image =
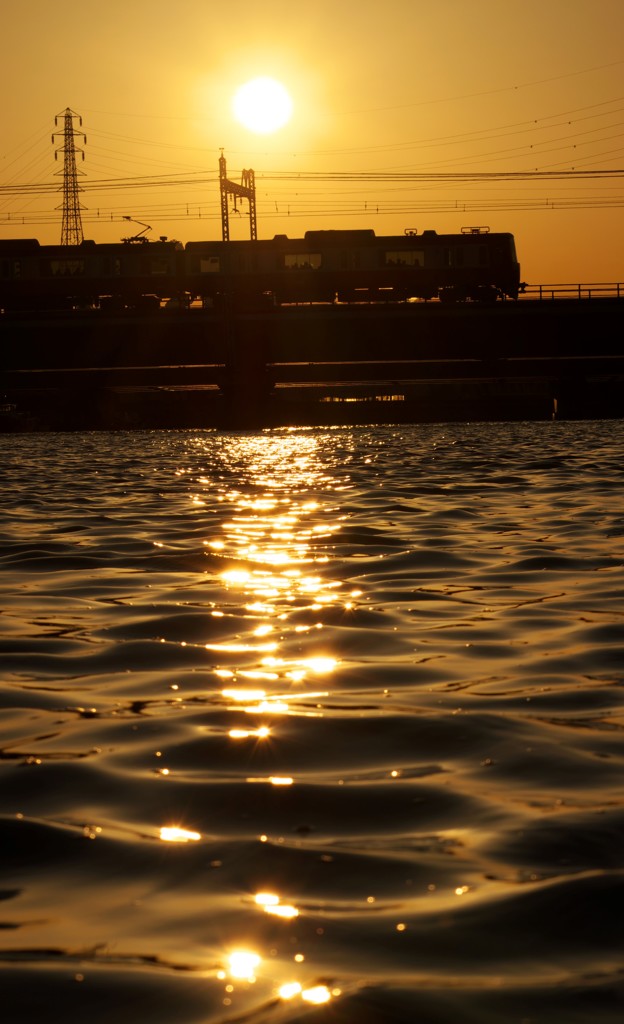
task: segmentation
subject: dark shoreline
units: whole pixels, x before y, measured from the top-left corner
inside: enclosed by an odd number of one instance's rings
[[[624,407],[624,352],[621,343],[624,299],[595,298],[584,300],[523,301],[486,306],[467,304],[447,307],[437,303],[301,306],[229,314],[196,309],[110,315],[100,311],[3,315],[0,319],[2,430],[143,429],[186,427],[260,427],[370,423],[612,418],[620,416]]]

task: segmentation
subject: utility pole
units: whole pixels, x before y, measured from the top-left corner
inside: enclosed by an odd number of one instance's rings
[[[242,177],[240,185],[227,179],[226,160],[221,149],[221,156],[219,160],[220,193],[221,199],[222,241],[229,241],[229,213],[228,198],[231,194],[234,198],[234,211],[237,212],[236,199],[241,198],[247,199],[249,203],[249,213],[250,235],[251,240],[257,240],[256,198],[255,189],[255,179],[254,170],[242,170]]]
[[[53,145],[57,136],[62,134],[64,144],[55,150],[55,161],[59,153],[63,153],[64,159],[63,171],[56,174],[63,174],[63,200],[62,207],[56,207],[62,210],[62,220],[61,245],[79,245],[83,240],[83,234],[81,218],[79,197],[80,187],[77,181],[79,172],[76,165],[76,154],[80,153],[84,161],[84,149],[76,148],[75,139],[79,137],[86,143],[86,135],[81,131],[74,130],[74,118],[78,118],[80,127],[83,119],[68,107],[65,111],[55,116],[55,127],[61,117],[64,123],[63,131],[52,134]]]

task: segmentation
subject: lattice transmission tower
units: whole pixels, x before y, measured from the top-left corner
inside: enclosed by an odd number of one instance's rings
[[[55,127],[63,119],[64,124],[63,131],[52,134],[53,145],[60,134],[63,138],[63,145],[55,149],[55,160],[59,159],[57,154],[62,153],[64,158],[62,171],[56,172],[63,175],[63,204],[56,209],[62,209],[61,245],[79,245],[83,240],[81,213],[82,207],[79,200],[80,187],[78,183],[78,175],[83,173],[77,170],[76,155],[80,153],[84,161],[84,150],[76,147],[75,140],[80,137],[86,145],[86,134],[74,128],[74,119],[77,118],[81,128],[82,118],[68,107],[65,111],[55,116]]]

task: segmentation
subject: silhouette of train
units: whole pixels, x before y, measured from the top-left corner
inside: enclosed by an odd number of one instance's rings
[[[422,300],[493,302],[500,298],[516,299],[522,288],[513,235],[478,227],[451,234],[408,231],[398,236],[376,236],[373,230],[312,230],[298,240],[277,234],[273,239],[246,241],[195,241],[184,244],[164,238],[151,242],[142,237],[108,245],[85,241],[76,246],[46,246],[33,239],[0,240],[0,306],[4,311],[84,308],[143,309],[187,305],[200,299],[205,306],[248,309],[291,303],[364,302]]]

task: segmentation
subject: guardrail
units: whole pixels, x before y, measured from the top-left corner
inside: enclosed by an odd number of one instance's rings
[[[595,298],[611,298],[624,299],[624,283],[603,283],[579,283],[575,284],[567,283],[543,284],[535,285],[527,284],[519,297],[542,301],[561,299],[573,299],[585,301]]]

